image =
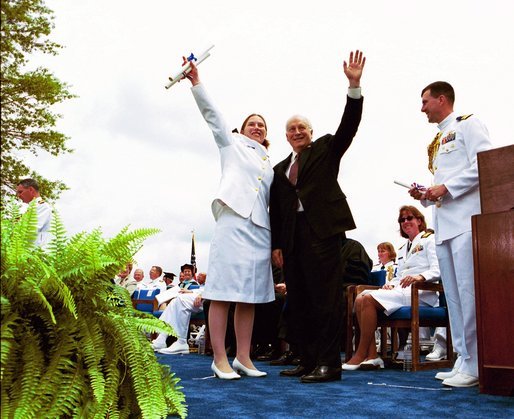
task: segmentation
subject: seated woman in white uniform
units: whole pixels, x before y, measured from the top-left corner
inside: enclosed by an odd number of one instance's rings
[[[409,306],[411,302],[411,286],[414,281],[436,281],[440,279],[440,271],[435,249],[434,235],[427,228],[424,216],[415,206],[401,206],[398,221],[400,228],[401,235],[409,240],[398,250],[398,267],[395,277],[378,290],[366,290],[357,296],[355,303],[355,311],[360,329],[360,338],[357,350],[352,358],[342,366],[342,370],[351,370],[375,368],[384,368],[384,362],[378,355],[375,340],[375,332],[377,325],[377,317],[378,311],[383,311],[386,315],[390,315],[403,306]],[[420,291],[420,304],[434,306],[438,305],[438,296],[436,292],[428,291]]]
[[[267,152],[267,127],[264,118],[257,114],[252,114],[242,123],[241,134],[233,133],[207,94],[200,80],[196,66],[191,62],[191,72],[186,75],[193,85],[191,90],[202,115],[211,129],[220,152],[222,177],[212,208],[216,226],[210,250],[208,269],[209,280],[206,284],[202,297],[211,301],[209,312],[209,331],[214,358],[211,368],[217,377],[223,379],[237,379],[241,377],[236,371],[251,377],[261,377],[267,374],[257,370],[250,359],[250,349],[254,315],[254,304],[265,303],[275,300],[270,257],[271,253],[271,236],[268,209],[270,187],[273,177],[273,171]],[[236,356],[231,368],[225,350],[225,340],[228,312],[231,302],[236,302],[234,324],[237,348]]]
[[[372,271],[386,270],[386,281],[392,280],[395,274],[397,268],[396,259],[397,255],[393,245],[388,242],[382,242],[377,245],[377,251],[379,263],[373,266]]]

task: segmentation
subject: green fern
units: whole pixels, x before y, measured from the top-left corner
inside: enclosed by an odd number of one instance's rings
[[[2,213],[1,292],[1,390],[2,418],[76,417],[91,418],[162,418],[172,415],[184,417],[188,414],[178,378],[170,372],[169,367],[159,364],[146,336],[149,333],[161,332],[175,334],[171,327],[150,315],[134,310],[127,291],[111,283],[118,270],[141,248],[145,239],[156,233],[156,229],[141,229],[129,231],[128,226],[110,240],[103,239],[101,229],[80,233],[68,239],[59,216],[54,216],[51,229],[53,239],[45,251],[34,246],[37,227],[37,217],[34,204],[21,216],[17,205],[8,204]]]

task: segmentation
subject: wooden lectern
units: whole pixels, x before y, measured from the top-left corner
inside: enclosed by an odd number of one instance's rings
[[[514,396],[514,145],[477,153],[482,214],[472,217],[475,289],[477,316],[477,328],[479,375],[479,385],[481,393],[510,396]]]

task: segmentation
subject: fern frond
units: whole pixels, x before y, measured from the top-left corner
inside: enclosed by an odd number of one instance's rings
[[[19,316],[15,313],[11,313],[4,315],[4,298],[2,298],[2,310],[1,333],[1,348],[0,346],[1,354],[1,381],[4,377],[4,370],[7,365],[7,362],[10,356],[13,345],[15,345],[15,331],[18,325]]]
[[[66,231],[60,216],[55,210],[52,215],[52,218],[50,227],[51,239],[47,247],[47,252],[51,258],[55,261],[60,257],[60,253],[65,249],[68,241]]]
[[[88,389],[86,373],[82,368],[79,360],[76,355],[76,341],[73,335],[64,330],[57,337],[48,356],[47,367],[44,374],[41,378],[39,385],[40,389],[34,401],[42,406],[39,412],[40,417],[56,417],[71,416],[76,406],[80,406],[82,401],[91,396],[91,391]]]
[[[89,376],[91,381],[91,385],[95,399],[99,402],[101,402],[104,396],[105,379],[102,370],[101,362],[105,355],[105,349],[100,329],[98,323],[91,323],[86,319],[79,319],[79,329],[81,338],[79,342],[79,348],[83,355],[85,364]]]
[[[104,396],[101,401],[97,406],[94,417],[100,419],[107,417],[117,417],[118,407],[117,408],[119,395],[118,391],[120,384],[120,375],[121,377],[119,362],[120,356],[116,353],[107,353],[104,362],[105,379]]]
[[[20,376],[19,386],[17,394],[11,394],[11,400],[14,401],[14,417],[25,418],[34,418],[38,417],[37,413],[40,405],[34,402],[34,400],[40,390],[39,383],[41,375],[42,377],[44,366],[44,357],[42,352],[39,347],[39,342],[36,337],[36,333],[30,333],[26,338],[26,342],[21,348],[21,353],[22,373]]]

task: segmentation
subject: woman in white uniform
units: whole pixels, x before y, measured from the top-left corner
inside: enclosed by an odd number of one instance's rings
[[[389,242],[382,242],[377,245],[377,250],[379,263],[373,266],[372,271],[386,270],[386,281],[392,280],[395,274],[397,268],[396,259],[397,255],[393,245]]]
[[[351,359],[342,366],[342,370],[356,370],[360,368],[384,368],[384,361],[378,356],[374,336],[377,325],[377,317],[378,311],[383,311],[386,315],[390,315],[403,306],[410,306],[411,300],[411,286],[414,281],[436,281],[440,279],[440,271],[435,249],[435,241],[432,231],[427,231],[424,215],[414,206],[404,206],[400,208],[398,222],[400,226],[401,235],[409,240],[398,250],[398,267],[395,277],[378,290],[366,290],[357,296],[355,303],[355,311],[361,332],[357,351]],[[438,296],[436,292],[428,291],[420,291],[420,305],[436,306],[438,302]]]
[[[274,301],[274,292],[270,259],[271,251],[271,237],[268,210],[269,190],[273,177],[273,170],[267,154],[267,127],[264,118],[257,114],[250,115],[243,123],[240,134],[232,132],[217,109],[213,104],[200,81],[197,67],[191,62],[192,71],[185,76],[192,82],[192,93],[203,116],[212,131],[220,152],[222,176],[217,194],[212,204],[212,211],[217,223],[211,245],[208,269],[209,280],[206,284],[202,297],[211,301],[209,312],[209,330],[214,357],[211,368],[219,379],[237,379],[241,376],[236,372],[255,377],[266,376],[265,372],[258,371],[250,359],[250,349],[254,315],[254,304]],[[234,322],[237,345],[237,352],[231,368],[225,350],[225,340],[228,312],[231,302],[236,302]]]

